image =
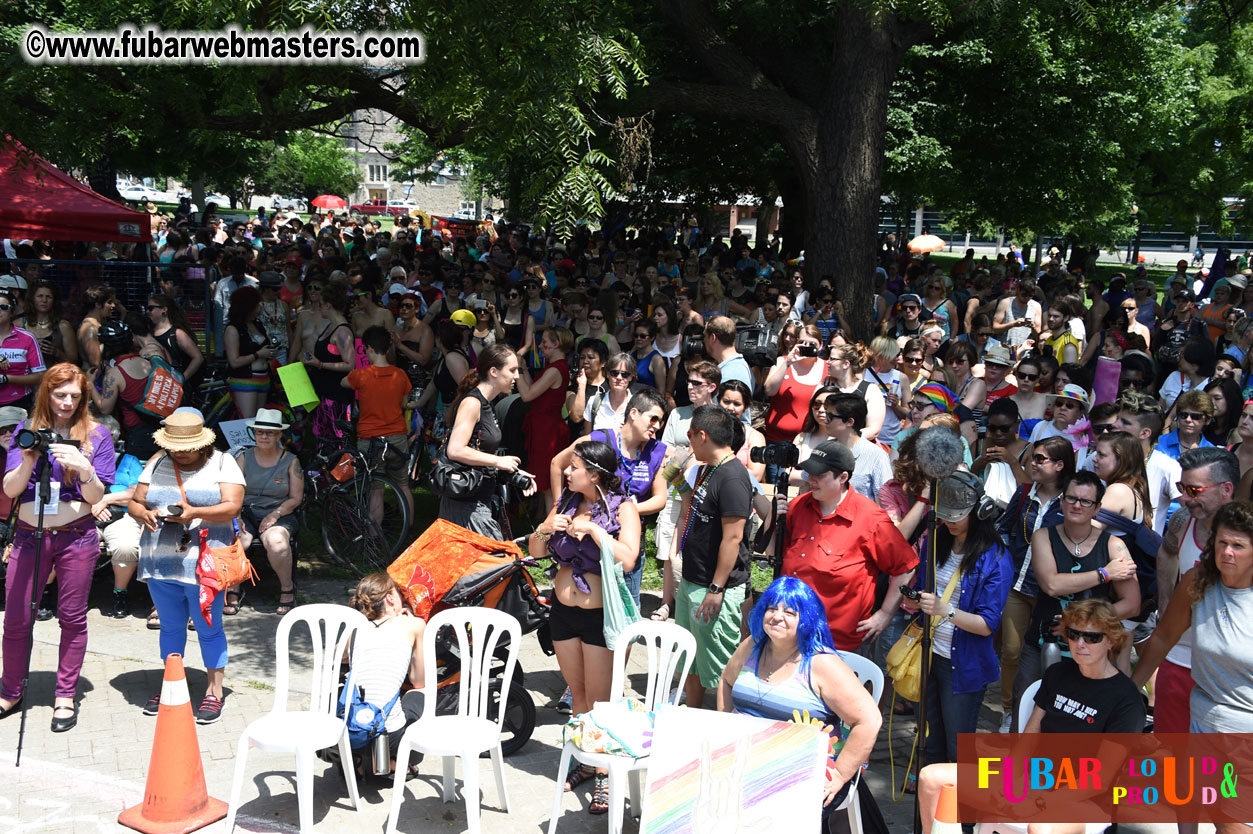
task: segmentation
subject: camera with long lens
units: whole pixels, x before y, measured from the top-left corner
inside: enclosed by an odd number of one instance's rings
[[[705,354],[704,336],[687,336],[680,339],[680,355],[683,360],[688,360],[704,356]]]
[[[795,444],[784,442],[750,448],[750,462],[759,463],[770,465],[774,465],[783,469],[789,469],[795,467],[799,461],[799,449]]]
[[[76,440],[64,437],[50,428],[30,429],[23,429],[17,431],[14,440],[19,449],[34,451],[42,454],[46,454],[51,444],[64,444],[79,448],[81,444]]]

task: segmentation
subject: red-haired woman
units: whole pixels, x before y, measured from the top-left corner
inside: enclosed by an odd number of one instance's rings
[[[91,419],[88,409],[88,379],[78,367],[62,362],[45,373],[38,389],[31,418],[16,429],[49,430],[78,444],[51,443],[46,453],[13,446],[9,449],[3,485],[5,494],[19,502],[18,521],[6,574],[6,603],[3,640],[3,678],[0,687],[0,718],[15,712],[24,694],[21,688],[31,641],[30,601],[33,587],[43,588],[53,567],[58,575],[58,616],[61,632],[52,732],[65,732],[77,723],[75,697],[87,641],[87,604],[92,574],[99,554],[99,540],[91,505],[102,500],[114,476],[115,447],[109,430]],[[50,466],[51,500],[44,505],[44,533],[38,566],[35,562],[38,474],[43,466]]]

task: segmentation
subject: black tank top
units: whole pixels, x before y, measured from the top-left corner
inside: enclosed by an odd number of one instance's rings
[[[347,405],[352,402],[354,392],[341,386],[341,382],[348,372],[311,368],[309,374],[316,392],[320,398]],[[317,339],[312,352],[315,358],[324,363],[339,363],[347,361],[351,366],[356,358],[351,354],[345,357],[332,352],[330,348],[337,330],[348,327],[347,322],[336,325],[329,325]]]
[[[448,368],[446,359],[448,355],[457,354],[466,359],[465,353],[458,348],[448,352],[440,362],[435,374],[433,382],[442,402],[448,404],[454,399],[459,380],[455,379]]]
[[[182,350],[177,341],[177,328],[171,326],[165,333],[160,335],[154,334],[154,338],[165,348],[171,364],[182,373],[190,364],[190,357]],[[241,350],[241,355],[246,355],[252,351]]]
[[[1109,530],[1102,531],[1092,549],[1081,557],[1075,558],[1072,549],[1061,539],[1061,524],[1047,528],[1058,574],[1069,574],[1093,571],[1109,562],[1109,542],[1111,534]],[[1080,593],[1051,597],[1041,591],[1037,597],[1027,632],[1036,646],[1040,646],[1044,634],[1051,630],[1051,622],[1054,615],[1062,614],[1066,606],[1073,602],[1089,598],[1108,599],[1110,595],[1110,584],[1101,584]]]

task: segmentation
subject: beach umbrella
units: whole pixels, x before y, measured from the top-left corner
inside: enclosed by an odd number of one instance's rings
[[[342,209],[347,207],[348,203],[344,199],[334,195],[321,195],[311,200],[311,205],[318,208],[327,209]]]
[[[908,247],[910,251],[918,254],[941,250],[947,246],[946,242],[938,236],[931,234],[927,234],[916,237],[908,243]]]

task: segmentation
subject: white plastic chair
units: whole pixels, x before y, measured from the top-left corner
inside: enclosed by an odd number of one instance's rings
[[[1016,718],[1017,732],[1021,733],[1025,731],[1035,706],[1035,697],[1042,684],[1042,680],[1037,680],[1028,686],[1024,692],[1018,707]],[[1028,825],[1020,823],[1004,822],[1002,823],[980,823],[977,829],[977,834],[1026,834]],[[1110,826],[1106,823],[1086,823],[1085,828],[1085,834],[1100,834]]]
[[[312,834],[313,772],[315,757],[319,750],[337,746],[353,810],[359,809],[359,799],[349,739],[343,717],[336,717],[341,662],[352,636],[369,622],[360,612],[346,606],[330,604],[308,604],[296,607],[281,618],[276,635],[276,678],[274,704],[270,712],[250,723],[239,739],[236,764],[225,830],[229,834],[233,831],[244,780],[247,755],[251,746],[266,752],[293,753],[296,760],[296,782],[300,830],[304,834]],[[289,639],[292,629],[298,623],[307,625],[312,639],[312,660],[309,677],[310,702],[308,710],[289,710],[288,703],[290,677]],[[351,670],[344,686],[352,687]]]
[[[609,700],[614,701],[624,697],[628,647],[636,640],[643,640],[647,657],[648,674],[643,702],[646,710],[652,711],[666,705],[676,705],[693,662],[696,650],[695,638],[690,632],[674,623],[640,620],[623,629],[616,644]],[[633,815],[639,816],[642,812],[642,781],[650,759],[647,755],[640,758],[586,752],[578,748],[570,741],[563,746],[558,773],[556,793],[547,834],[555,834],[558,819],[562,812],[565,779],[573,759],[589,767],[602,768],[608,770],[609,806],[609,834],[620,834],[623,825],[625,797],[623,791],[625,781],[629,787]]]
[[[405,731],[397,753],[393,790],[386,831],[395,834],[400,806],[403,799],[410,752],[416,750],[426,755],[443,757],[443,802],[454,800],[455,759],[462,759],[463,796],[466,806],[468,832],[478,834],[480,826],[479,755],[487,750],[490,754],[502,810],[508,812],[508,796],[504,780],[503,755],[500,742],[506,699],[516,666],[522,629],[516,618],[497,609],[468,607],[447,609],[428,620],[423,639],[424,665],[424,690],[428,695],[426,713]],[[437,690],[436,637],[443,626],[453,629],[455,646],[462,660],[456,715],[434,715],[434,696]],[[507,648],[500,688],[495,690],[491,675],[494,655],[505,640]],[[494,690],[500,693],[495,718],[489,718]]]
[[[854,672],[863,686],[869,685],[869,692],[875,703],[879,703],[885,687],[884,673],[873,661],[856,654],[840,652],[840,657]],[[862,822],[858,797],[858,790],[862,771],[859,766],[857,773],[845,798],[835,810],[847,810],[851,834],[862,834]]]

